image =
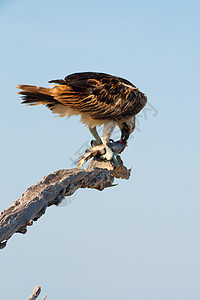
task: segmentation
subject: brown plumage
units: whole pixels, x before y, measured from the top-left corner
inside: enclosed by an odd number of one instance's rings
[[[32,105],[43,104],[56,113],[56,106],[60,104],[70,109],[69,114],[73,114],[73,110],[77,114],[87,114],[91,119],[98,120],[102,120],[111,119],[116,120],[126,119],[136,114],[145,106],[147,99],[145,95],[131,83],[124,79],[106,74],[100,73],[87,72],[83,73],[78,73],[67,76],[64,80],[53,80],[48,82],[58,84],[52,88],[47,88],[25,85],[20,85],[17,87],[23,90],[18,93],[22,95],[23,103]],[[60,112],[61,117],[64,114]]]
[[[76,73],[68,76],[63,80],[52,80],[48,82],[55,84],[54,86],[49,88],[39,87],[28,85],[19,85],[18,88],[22,90],[18,93],[22,95],[22,103],[30,105],[35,105],[42,104],[49,108],[52,112],[60,115],[61,117],[81,114],[81,121],[88,126],[95,137],[99,141],[98,134],[92,130],[98,125],[107,124],[109,128],[105,128],[104,136],[107,143],[113,130],[113,126],[118,125],[124,134],[124,139],[127,140],[129,135],[134,129],[135,118],[134,117],[145,105],[147,101],[146,95],[144,94],[130,82],[122,78],[102,73],[86,72],[82,73]]]

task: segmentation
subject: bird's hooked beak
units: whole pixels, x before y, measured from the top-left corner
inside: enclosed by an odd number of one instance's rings
[[[125,123],[123,123],[123,126],[121,130],[121,142],[125,144],[126,144],[130,134],[130,131],[128,125]]]

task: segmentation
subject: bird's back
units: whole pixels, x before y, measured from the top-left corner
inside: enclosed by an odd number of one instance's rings
[[[63,79],[59,79],[48,81],[56,85],[52,88],[46,88],[21,85],[18,87],[23,90],[19,93],[23,95],[23,103],[30,104],[44,104],[54,112],[59,114],[62,116],[67,115],[78,114],[94,120],[120,120],[129,118],[132,116],[137,114],[145,105],[147,101],[147,97],[129,81],[125,79],[107,74],[91,72],[83,72],[69,75]],[[65,109],[66,115],[64,112]]]

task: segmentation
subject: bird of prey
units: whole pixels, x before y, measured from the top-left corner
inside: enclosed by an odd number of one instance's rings
[[[92,72],[84,72],[80,73],[75,73],[67,76],[63,79],[52,80],[48,82],[54,84],[50,88],[40,87],[29,85],[19,85],[18,88],[22,90],[18,93],[22,95],[22,103],[30,105],[37,105],[42,104],[61,117],[76,115],[80,115],[82,123],[84,123],[89,129],[96,140],[96,144],[103,144],[106,151],[102,158],[109,160],[115,159],[115,154],[109,146],[110,137],[115,127],[118,126],[121,131],[121,139],[119,142],[126,145],[129,136],[133,131],[135,127],[135,115],[139,113],[142,108],[146,105],[147,99],[146,95],[130,82],[125,79],[107,74]],[[104,125],[102,137],[98,135],[96,127]]]

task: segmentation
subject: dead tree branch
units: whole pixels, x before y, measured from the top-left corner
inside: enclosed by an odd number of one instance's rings
[[[34,289],[33,293],[30,295],[28,300],[33,300],[37,299],[41,291],[41,287],[38,286],[37,285]]]
[[[72,195],[78,188],[87,188],[96,189],[102,191],[104,188],[113,186],[114,178],[122,178],[129,179],[130,175],[130,170],[123,166],[123,163],[119,157],[119,166],[115,169],[110,162],[105,162],[94,159],[86,170],[74,168],[75,169],[67,169],[59,170],[45,177],[39,182],[27,189],[18,200],[14,201],[12,205],[3,211],[0,216],[0,249],[3,249],[6,245],[8,239],[15,233],[20,233],[25,234],[27,231],[27,226],[33,225],[33,221],[35,221],[43,215],[48,207],[52,205],[59,205],[65,197]]]
[[[31,295],[30,295],[28,300],[36,300],[40,294],[41,292],[41,287],[40,286],[36,286],[33,291]],[[48,296],[44,296],[42,300],[45,300],[47,297]]]

